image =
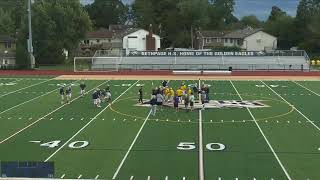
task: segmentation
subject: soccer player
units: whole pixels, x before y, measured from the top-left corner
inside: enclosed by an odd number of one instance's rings
[[[195,96],[194,95],[192,91],[189,97],[190,106],[190,110],[193,111],[194,109]]]
[[[163,80],[162,85],[163,87],[167,87],[168,83],[168,81],[167,80]]]
[[[152,95],[151,98],[150,102],[151,106],[151,113],[154,117],[155,116],[157,108],[156,102],[157,104],[157,99],[155,95]]]
[[[96,101],[97,107],[101,107],[100,103],[101,105],[101,98],[100,100],[101,96],[101,91],[98,87],[96,90],[96,94],[97,100],[96,99],[97,103]]]
[[[85,95],[85,90],[86,86],[84,82],[83,81],[80,85],[80,93],[82,97]]]
[[[186,93],[184,96],[184,103],[186,111],[188,112],[189,110],[188,105],[189,107],[189,95]]]
[[[205,106],[206,96],[205,91],[202,91],[201,94],[201,101],[203,108],[202,106],[202,110],[205,110]]]
[[[143,103],[143,86],[140,86],[139,93],[138,91],[139,96],[138,103],[144,104]]]
[[[170,93],[169,97],[169,101],[172,101],[174,96],[175,96],[175,92],[174,92],[173,88],[170,88],[170,92],[169,95]]]
[[[67,103],[70,104],[71,99],[72,95],[72,91],[71,86],[68,86],[65,92],[66,94]]]
[[[61,97],[61,104],[64,104],[64,97],[65,95],[64,88],[62,85],[59,90],[59,93]]]
[[[162,94],[160,93],[156,95],[156,105],[160,107],[158,108],[162,111],[163,110],[162,105],[163,107],[164,98]]]
[[[98,105],[97,98],[98,100],[98,95],[96,90],[95,90],[92,95],[93,102],[94,106],[97,106]]]
[[[177,88],[176,93],[182,103],[183,90],[179,89],[178,90]]]
[[[174,106],[174,107],[177,113],[179,111],[179,107],[177,106],[179,106],[180,98],[179,98],[177,93],[176,93],[173,99],[174,104],[173,102]]]
[[[112,96],[110,91],[107,91],[106,94],[105,98],[108,103],[111,103],[112,99],[111,98]]]

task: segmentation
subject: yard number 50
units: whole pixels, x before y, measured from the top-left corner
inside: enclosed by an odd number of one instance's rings
[[[180,142],[177,147],[177,149],[187,151],[187,150],[191,150],[196,149],[196,144],[193,142]],[[224,144],[218,143],[210,143],[206,145],[206,148],[211,151],[221,151],[225,149],[226,148]]]

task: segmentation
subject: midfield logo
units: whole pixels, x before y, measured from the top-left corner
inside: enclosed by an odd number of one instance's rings
[[[262,108],[269,107],[268,105],[264,104],[262,100],[210,100],[210,101],[205,103],[205,108],[208,109],[227,108],[253,108],[251,109],[258,108]],[[135,105],[135,106],[144,107],[150,107],[150,101],[146,100],[145,99],[145,103],[141,104],[140,103]],[[200,109],[203,107],[201,103],[198,101],[196,101],[194,105],[194,109]],[[171,102],[165,103],[164,102],[164,106],[171,107],[173,107],[173,102],[169,101]],[[181,103],[179,103],[179,108],[183,108],[185,107],[183,102]]]

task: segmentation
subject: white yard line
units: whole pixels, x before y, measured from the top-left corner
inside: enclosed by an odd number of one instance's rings
[[[86,124],[79,130],[70,138],[61,146],[53,153],[43,162],[45,162],[49,161],[53,156],[59,152],[62,148],[68,144],[69,144],[69,142],[79,134],[88,126],[100,115],[108,108],[109,108],[111,104],[110,104],[103,109],[96,115]],[[113,102],[117,101],[118,99],[134,86],[139,82],[139,80],[137,81],[132,85],[128,88],[116,98]]]
[[[306,87],[295,81],[292,81],[292,82],[301,87],[305,89],[318,96],[320,96],[320,94],[317,93]]]
[[[199,113],[199,180],[204,180],[204,169],[203,152],[203,135],[202,128],[203,130],[202,125],[202,111],[200,108]]]
[[[199,180],[204,180],[204,164],[203,157],[204,159],[203,152],[203,136],[202,119],[202,111],[203,110],[199,109]],[[198,86],[200,89],[201,85],[201,81],[199,78],[199,86]],[[200,99],[200,94],[199,96],[199,101]]]
[[[254,121],[260,132],[267,143],[272,152],[282,169],[288,179],[288,180],[292,180],[292,179],[288,173],[285,167],[284,166],[276,153],[273,148],[269,141],[262,130],[260,126],[256,120],[256,119],[253,115],[250,109],[248,107],[246,108],[249,113],[251,117]],[[230,82],[232,86],[241,100],[243,100],[242,96],[241,96],[231,80],[230,81]]]
[[[320,130],[319,126],[318,126],[305,115],[293,105],[290,103],[279,94],[264,82],[262,80],[261,82],[267,87],[275,94],[279,97],[290,106],[295,110],[309,122],[318,130],[320,131]]]
[[[150,110],[142,125],[139,130],[131,144],[128,150],[122,160],[115,173],[114,174],[112,179],[114,179],[112,180],[116,179],[119,172],[128,156],[135,143],[139,136],[146,123],[149,118],[149,115],[150,117],[152,111]]]
[[[1,112],[0,113],[1,114],[2,114],[8,111],[20,106],[32,101],[44,96],[49,94],[53,92],[58,90],[60,88],[56,88],[58,89],[55,89],[44,94],[31,99],[27,101],[21,103],[12,107]]]
[[[35,86],[52,80],[54,79],[49,79],[44,81],[28,86],[17,90],[1,95],[0,98],[8,95],[22,90]]]
[[[67,105],[69,104],[63,104],[63,105],[52,111],[44,116],[33,122],[21,129],[16,132],[8,137],[0,141],[0,145],[1,144],[7,141],[15,136],[20,133],[29,128],[35,124],[42,120],[48,116],[54,113],[62,108]],[[89,92],[96,89],[98,87],[108,82],[109,81],[102,83],[89,91],[87,92]],[[81,95],[71,100],[70,102],[72,102],[82,97]]]

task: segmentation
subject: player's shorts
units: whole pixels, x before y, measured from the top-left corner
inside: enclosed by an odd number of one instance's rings
[[[85,90],[81,90],[81,94],[84,94],[85,92]]]
[[[175,108],[178,107],[178,103],[174,103],[174,106]]]
[[[194,102],[190,102],[190,106],[193,107],[194,106]]]
[[[95,105],[99,104],[97,103],[97,99],[93,99],[94,106]]]
[[[72,94],[67,94],[67,96],[66,94],[67,98],[71,98]]]

